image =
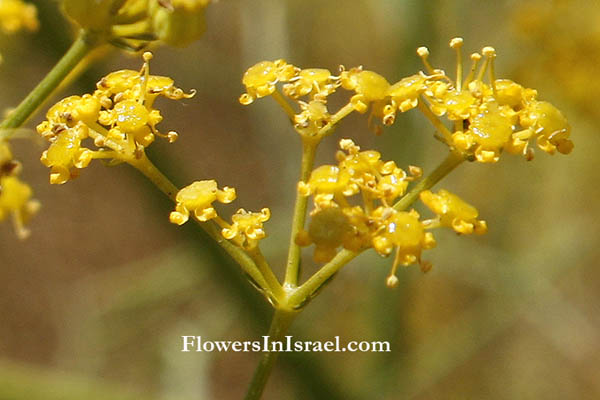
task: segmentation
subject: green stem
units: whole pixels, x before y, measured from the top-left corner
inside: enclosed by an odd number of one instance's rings
[[[404,211],[416,201],[422,191],[427,190],[431,188],[444,177],[448,174],[464,161],[464,156],[460,153],[452,150],[448,155],[433,172],[420,181],[405,195],[397,202],[392,206],[399,211]]]
[[[344,266],[361,253],[343,249],[329,262],[320,269],[292,293],[287,300],[289,307],[293,309],[303,307],[312,296],[318,291],[320,287]]]
[[[427,117],[432,124],[442,135],[447,144],[452,144],[452,133],[448,129],[432,111],[424,103],[425,100],[419,100],[418,105],[418,109],[423,113],[425,117]]]
[[[296,192],[296,199],[292,223],[292,228],[285,279],[285,285],[289,287],[293,287],[297,286],[300,272],[300,256],[301,250],[295,241],[296,235],[304,228],[308,198],[307,196],[303,196]],[[308,140],[303,138],[303,147],[301,167],[300,181],[307,182],[313,167],[315,154],[318,142]]]
[[[20,127],[37,109],[43,102],[60,84],[65,78],[84,58],[93,49],[101,42],[94,36],[89,35],[85,31],[81,31],[76,40],[65,54],[54,67],[45,77],[13,111],[9,115],[0,125],[1,129],[11,129]]]
[[[256,400],[260,399],[265,387],[279,352],[271,352],[270,349],[264,349],[265,351],[256,369],[244,400]],[[282,341],[297,313],[280,310],[276,310],[273,317],[268,333],[267,332],[269,347],[273,341]]]
[[[293,122],[296,113],[294,109],[282,95],[277,88],[272,94],[272,96],[276,102],[280,105],[291,121]]]
[[[283,289],[277,278],[274,274],[270,266],[258,246],[253,249],[247,250],[248,255],[252,258],[268,284],[270,289],[274,296],[274,298],[279,304],[285,296]]]
[[[214,224],[210,222],[204,223],[198,222],[200,227],[226,251],[240,266],[243,270],[266,296],[272,295],[269,286],[260,270],[252,258],[246,252],[229,241],[223,238],[218,227]],[[164,174],[157,169],[143,152],[141,158],[127,161],[127,163],[135,168],[150,180],[153,184],[173,201],[175,202],[178,189]]]

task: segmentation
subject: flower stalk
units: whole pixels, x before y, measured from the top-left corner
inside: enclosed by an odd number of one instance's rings
[[[284,285],[290,287],[297,287],[300,271],[300,255],[301,251],[300,247],[296,242],[296,235],[304,228],[306,217],[306,213],[308,201],[307,197],[300,195],[297,191],[292,223],[292,227]],[[301,166],[300,181],[305,183],[309,179],[314,163],[315,154],[318,143],[302,138],[303,145]]]
[[[248,275],[252,282],[256,284],[262,293],[267,297],[276,296],[270,289],[271,285],[268,283],[260,269],[250,255],[244,250],[227,240],[222,236],[219,228],[213,223],[209,221],[203,223],[198,221],[199,226],[227,252],[240,266],[244,272]],[[127,161],[127,163],[135,168],[153,183],[157,188],[174,202],[178,189],[147,157],[143,152],[140,158]]]

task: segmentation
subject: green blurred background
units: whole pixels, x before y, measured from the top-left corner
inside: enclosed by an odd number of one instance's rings
[[[507,154],[495,165],[465,164],[440,184],[476,205],[491,230],[482,237],[458,237],[451,232],[435,231],[439,247],[424,254],[435,266],[426,276],[415,266],[399,271],[400,287],[390,291],[384,284],[391,262],[370,252],[351,262],[302,314],[289,333],[305,340],[389,340],[392,353],[282,355],[265,393],[264,399],[595,399],[600,397],[600,305],[598,148],[600,40],[600,5],[590,1],[438,1],[364,0],[342,1],[294,0],[220,0],[207,9],[207,33],[200,41],[185,49],[156,48],[151,73],[172,76],[180,88],[199,90],[195,98],[184,102],[161,102],[162,131],[177,130],[181,138],[171,145],[158,140],[149,154],[178,186],[210,177],[237,189],[236,206],[254,210],[267,206],[273,210],[262,249],[280,277],[285,259],[300,152],[298,138],[275,103],[267,98],[245,108],[238,104],[243,70],[259,61],[281,58],[301,67],[365,66],[394,82],[421,69],[415,48],[428,45],[433,65],[454,74],[454,54],[446,45],[453,36],[464,36],[466,53],[490,44],[498,50],[497,75],[539,90],[540,98],[554,103],[570,120],[575,149],[568,157],[540,152],[532,163]],[[0,399],[241,399],[260,354],[226,353],[181,353],[181,335],[198,335],[211,340],[254,340],[267,331],[270,310],[223,255],[191,223],[179,229],[167,221],[173,205],[133,169],[123,166],[107,168],[98,162],[83,170],[80,178],[63,186],[49,186],[48,171],[38,160],[46,144],[39,140],[14,140],[14,153],[24,164],[23,178],[31,184],[43,207],[31,223],[32,237],[18,242],[9,223],[0,224]],[[39,0],[40,32],[1,38],[0,108],[15,106],[69,46],[73,31],[59,13],[57,2]],[[416,164],[431,172],[447,150],[432,138],[433,129],[417,111],[404,114],[378,138],[368,130],[365,115],[350,115],[318,151],[317,164],[332,163],[338,138],[351,137],[363,148],[375,148],[402,166]],[[114,51],[110,53],[54,98],[89,92],[100,77],[115,69],[140,67],[141,58]],[[316,270],[306,250],[304,277]],[[32,128],[44,118],[41,111],[26,126]]]

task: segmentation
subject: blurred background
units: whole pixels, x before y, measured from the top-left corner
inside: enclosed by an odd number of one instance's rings
[[[172,76],[181,89],[197,88],[198,95],[184,102],[161,102],[162,131],[176,130],[181,136],[173,145],[159,140],[150,149],[150,156],[179,187],[203,178],[238,188],[238,201],[222,210],[272,208],[262,249],[280,277],[283,272],[300,155],[299,139],[274,101],[266,98],[244,108],[238,102],[243,71],[258,61],[282,58],[301,67],[365,66],[394,82],[423,68],[414,50],[421,45],[429,46],[431,63],[453,75],[455,59],[447,44],[452,37],[463,36],[465,54],[491,44],[498,52],[496,75],[538,89],[540,98],[556,105],[569,118],[575,149],[570,156],[550,156],[540,151],[532,162],[507,154],[495,165],[463,164],[438,186],[455,192],[477,207],[490,228],[488,235],[460,237],[451,232],[435,231],[438,247],[424,254],[435,266],[427,275],[414,266],[399,271],[401,285],[393,291],[384,285],[392,261],[368,251],[349,264],[297,320],[289,334],[304,340],[388,340],[392,353],[282,354],[266,390],[264,399],[595,399],[600,397],[600,282],[598,152],[600,36],[600,4],[588,1],[438,1],[357,0],[344,2],[308,0],[221,0],[207,8],[207,32],[201,40],[186,48],[156,47],[151,73]],[[38,160],[46,145],[40,140],[14,140],[11,144],[43,208],[30,224],[32,236],[20,242],[7,221],[0,225],[0,399],[241,399],[260,355],[252,353],[181,353],[181,335],[197,335],[209,340],[254,340],[266,333],[271,312],[230,261],[191,224],[179,228],[167,221],[173,205],[133,169],[123,166],[107,168],[97,161],[83,171],[80,178],[61,186],[49,186],[47,169]],[[0,38],[1,109],[16,105],[50,69],[71,43],[73,30],[60,14],[57,1],[37,1],[41,26],[39,32]],[[350,115],[318,151],[317,165],[333,162],[338,138],[350,137],[365,149],[374,148],[403,167],[413,163],[431,171],[448,150],[432,138],[433,127],[415,110],[400,116],[379,138],[368,129],[366,115]],[[112,70],[141,66],[141,57],[111,51],[53,99],[92,91],[97,80]],[[311,247],[305,251],[304,278],[315,270]],[[49,103],[26,126],[32,129],[42,120]]]

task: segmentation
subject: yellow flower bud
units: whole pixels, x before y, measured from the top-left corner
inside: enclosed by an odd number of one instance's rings
[[[82,27],[91,30],[98,31],[106,29],[106,27],[111,25],[112,12],[112,7],[116,0],[63,0],[63,8],[65,13]]]
[[[230,203],[236,198],[235,189],[226,187],[221,190],[219,189],[215,180],[205,180],[203,181],[197,181],[179,191],[176,197],[176,210],[170,214],[170,222],[181,225],[189,219],[190,212],[194,212],[195,217],[200,221],[204,222],[214,218],[218,215],[212,206],[213,201],[218,201],[222,203]]]
[[[204,10],[211,0],[174,0],[166,1],[150,0],[150,11],[152,23],[152,30],[159,40],[171,45],[178,46],[185,46],[201,37],[205,30],[205,21]]]
[[[465,234],[469,234],[473,233],[482,234],[487,232],[487,226],[485,221],[477,220],[478,214],[477,209],[452,193],[442,189],[435,194],[428,190],[424,191],[420,194],[420,198],[423,203],[439,217],[440,225],[450,227],[458,233]]]
[[[222,235],[227,239],[233,241],[246,250],[250,250],[256,248],[260,240],[266,237],[266,234],[263,227],[263,223],[270,219],[270,210],[267,208],[263,208],[260,213],[250,212],[240,208],[232,217],[233,224],[230,227],[222,228]]]
[[[12,215],[16,231],[19,238],[23,239],[27,237],[29,232],[24,226],[28,221],[32,215],[36,213],[40,206],[39,202],[31,199],[32,191],[29,185],[21,181],[15,176],[4,176],[0,178],[0,220],[4,220],[7,216]]]

